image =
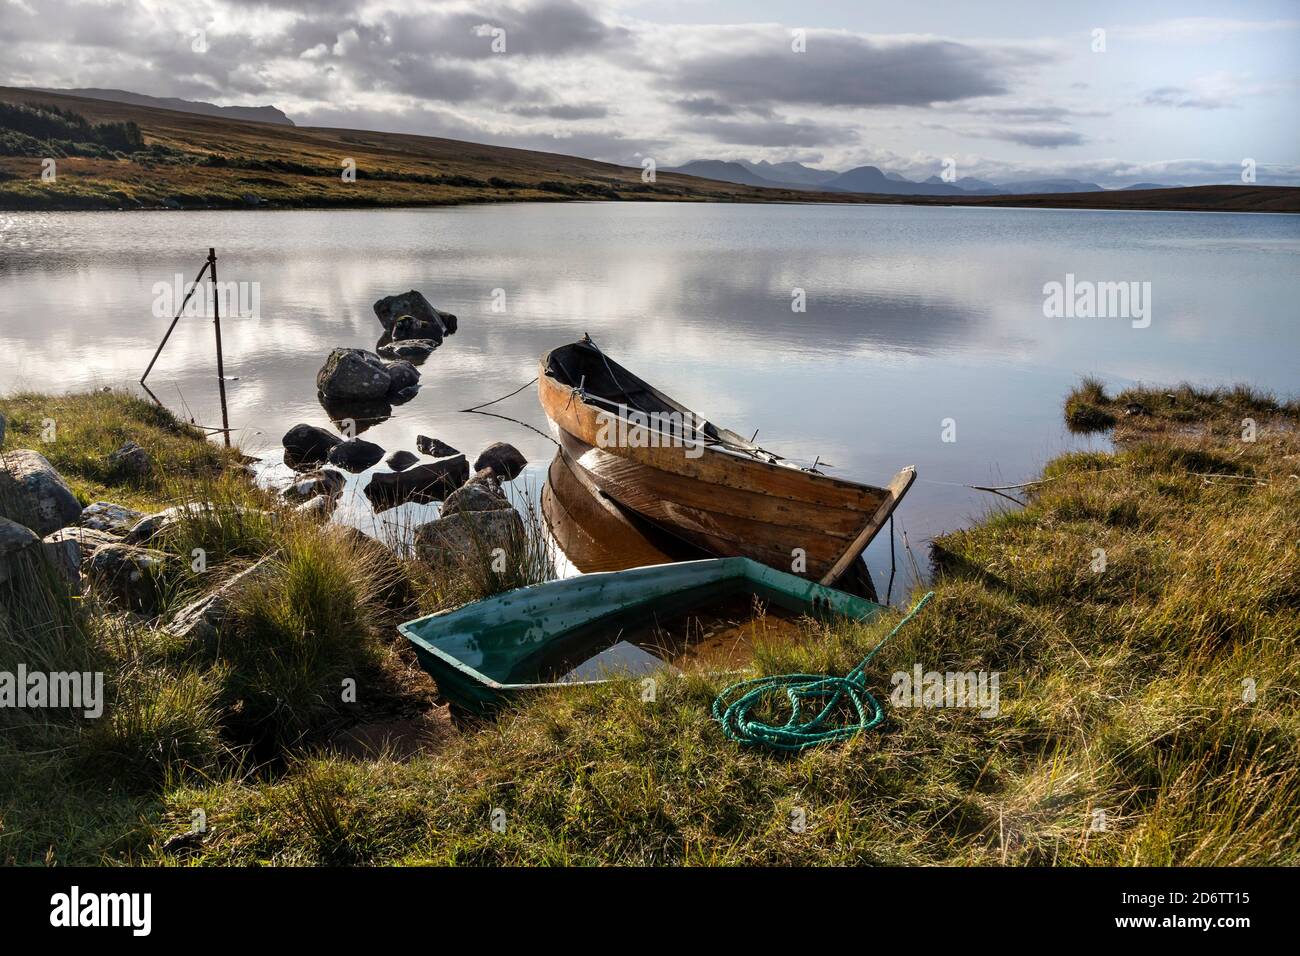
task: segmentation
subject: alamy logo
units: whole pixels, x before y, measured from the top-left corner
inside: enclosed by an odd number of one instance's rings
[[[597,447],[642,448],[680,447],[685,449],[685,458],[700,458],[705,450],[705,440],[696,436],[703,434],[707,421],[689,412],[644,412],[619,405],[617,413],[602,411],[598,413]]]
[[[77,885],[73,885],[68,893],[56,893],[51,898],[50,924],[54,927],[65,928],[88,927],[130,927],[134,936],[148,936],[151,931],[151,893],[82,893]]]
[[[895,707],[948,708],[969,708],[978,710],[981,717],[990,718],[998,715],[1000,702],[999,672],[924,672],[918,662],[911,672],[895,672],[891,678],[892,691],[889,699]]]
[[[102,672],[54,672],[28,671],[24,664],[19,664],[16,672],[0,671],[0,708],[26,709],[31,708],[56,708],[81,709],[86,718],[99,718],[103,712],[103,688],[104,676]]]
[[[1066,273],[1065,282],[1050,281],[1043,286],[1043,315],[1048,318],[1129,318],[1133,328],[1147,328],[1152,322],[1152,283],[1148,281],[1095,282],[1088,280],[1076,280],[1074,273]]]
[[[184,301],[184,316],[199,317],[212,315],[214,301],[219,304],[222,317],[260,320],[260,282],[233,282],[220,281],[216,283],[204,282],[197,289],[178,272],[171,283],[163,281],[156,282],[150,290],[153,294],[152,313],[156,318],[169,319],[175,316]],[[187,302],[185,297],[192,289],[193,293]]]

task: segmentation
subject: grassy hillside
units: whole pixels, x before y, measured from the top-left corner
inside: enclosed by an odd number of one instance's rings
[[[993,205],[1131,209],[1191,209],[1300,212],[1300,189],[1263,186],[1219,186],[1166,190],[1008,197],[913,197],[853,195],[751,187],[662,172],[653,184],[641,182],[641,170],[562,155],[405,134],[284,126],[232,120],[65,95],[0,87],[0,102],[46,104],[70,110],[96,124],[135,124],[144,136],[145,150],[132,150],[8,148],[0,158],[0,209],[46,209],[344,207],[459,204],[477,202],[582,200],[871,203],[939,205]],[[57,157],[57,176],[53,183],[41,180],[42,158]],[[342,182],[344,160],[355,161],[356,182]]]
[[[0,403],[11,420],[7,447],[42,447],[81,493],[146,501],[218,500],[225,519],[181,525],[177,554],[199,541],[214,552],[214,581],[272,553],[271,573],[247,586],[217,652],[174,640],[148,622],[106,610],[92,594],[63,612],[67,627],[10,632],[31,594],[0,587],[0,669],[19,652],[93,663],[108,673],[110,704],[103,720],[8,721],[0,736],[0,862],[249,864],[564,863],[817,864],[1300,864],[1300,655],[1300,407],[1243,389],[1135,389],[1116,396],[1087,381],[1065,403],[1071,427],[1111,429],[1114,452],[1068,454],[1049,462],[1023,508],[998,509],[977,526],[940,537],[934,549],[936,599],[871,662],[866,679],[885,698],[897,670],[986,670],[1001,674],[1000,713],[886,706],[885,724],[850,741],[786,757],[740,748],[723,737],[708,710],[728,676],[662,680],[657,700],[643,703],[638,686],[623,683],[539,696],[492,724],[424,735],[384,754],[337,746],[339,732],[381,725],[397,729],[431,721],[430,684],[391,629],[394,619],[442,600],[416,566],[397,566],[414,601],[377,600],[376,554],[283,512],[273,522],[236,519],[236,507],[277,508],[268,495],[221,474],[229,463],[163,412],[123,396],[23,397]],[[757,670],[845,674],[898,618],[863,625],[807,625],[805,643],[760,647]],[[136,438],[176,480],[167,488],[130,483],[97,464],[124,434]],[[42,419],[78,416],[88,420],[63,449],[36,444]],[[339,676],[357,677],[361,707],[337,704]],[[197,809],[207,816],[206,836],[185,838]]]

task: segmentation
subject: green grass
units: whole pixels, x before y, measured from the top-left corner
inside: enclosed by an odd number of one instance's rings
[[[1001,714],[989,720],[966,710],[887,708],[882,729],[792,758],[741,748],[724,739],[709,715],[710,702],[731,676],[662,679],[652,704],[630,682],[544,695],[417,756],[350,757],[321,750],[322,737],[350,718],[334,695],[343,676],[358,674],[361,691],[399,705],[427,686],[388,630],[399,614],[365,578],[377,562],[307,526],[276,522],[231,535],[215,568],[218,577],[274,552],[275,572],[241,599],[239,622],[208,656],[119,618],[88,620],[84,638],[114,674],[113,719],[92,738],[72,725],[0,739],[0,858],[18,861],[318,865],[399,864],[660,864],[1295,865],[1300,856],[1300,483],[1300,408],[1248,390],[1132,389],[1113,398],[1095,381],[1070,398],[1113,416],[1114,451],[1067,454],[1048,463],[1026,506],[941,537],[934,548],[936,598],[874,659],[867,676],[883,700],[896,670],[990,670],[1001,674]],[[898,618],[861,625],[809,625],[803,643],[760,645],[754,665],[759,672],[846,673]],[[200,848],[179,857],[161,850],[167,836],[188,830],[195,809],[204,810],[211,832]],[[445,603],[452,593],[398,563],[419,603]],[[183,541],[220,539],[212,529],[190,529]],[[795,810],[808,821],[802,833],[790,828]],[[276,727],[268,740],[248,727]]]

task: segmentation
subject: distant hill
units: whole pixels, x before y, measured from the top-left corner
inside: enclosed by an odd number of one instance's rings
[[[760,175],[738,162],[732,162],[712,160],[694,160],[681,166],[665,169],[664,172],[671,172],[742,185],[762,187],[775,187],[781,185]]]
[[[373,208],[495,202],[623,201],[884,204],[1300,212],[1300,188],[1240,184],[1219,186],[993,196],[964,192],[953,185],[915,184],[896,180],[874,167],[861,167],[835,177],[869,193],[837,191],[828,186],[783,187],[736,163],[720,163],[721,172],[747,178],[748,185],[661,170],[653,183],[642,180],[642,169],[560,154],[409,134],[277,124],[144,106],[91,97],[0,87],[0,103],[54,105],[94,124],[136,124],[138,140],[114,146],[115,156],[67,149],[59,154],[57,179],[41,176],[44,151],[30,153],[19,138],[0,126],[0,210],[113,209]],[[341,175],[340,156],[353,163],[354,180]]]
[[[823,186],[838,176],[838,171],[810,167],[797,162],[770,163],[766,161],[753,162],[739,161],[741,165],[768,181],[786,184],[817,186]]]
[[[1137,190],[1156,189],[1179,188],[1179,187],[1166,184],[1146,183],[1139,183],[1120,188],[1123,190]]]
[[[861,166],[841,174],[824,184],[826,188],[854,192],[899,195],[933,196],[938,195],[961,195],[965,191],[952,184],[915,183],[902,179],[894,179],[887,176],[879,168],[872,166]]]
[[[178,98],[158,97],[121,90],[96,88],[66,89],[40,89],[41,92],[50,92],[120,103],[211,116],[289,126],[296,125],[287,115],[274,106],[245,107],[239,106],[222,106],[200,101],[191,101]]]

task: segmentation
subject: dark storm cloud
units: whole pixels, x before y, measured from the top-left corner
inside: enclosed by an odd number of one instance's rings
[[[609,114],[608,108],[600,104],[588,103],[586,104],[565,104],[517,106],[509,108],[512,114],[524,117],[542,117],[569,120],[604,118]]]
[[[753,35],[744,48],[690,57],[680,63],[673,79],[674,87],[693,94],[712,95],[731,105],[798,104],[837,107],[918,106],[1005,93],[1015,68],[1042,60],[1042,55],[1023,50],[992,50],[948,40],[926,38],[880,41],[855,35],[812,32],[807,37],[806,53],[792,52],[789,34],[774,31]]]

